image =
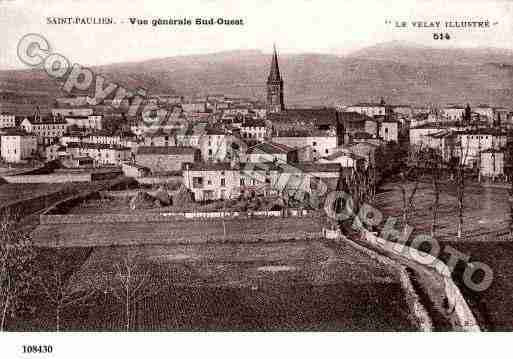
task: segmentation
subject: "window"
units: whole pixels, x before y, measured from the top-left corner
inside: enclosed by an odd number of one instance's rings
[[[212,183],[212,181],[211,180],[207,180],[207,185],[211,185]]]
[[[317,144],[315,140],[312,144],[314,146],[318,145]]]
[[[193,188],[202,188],[203,186],[203,178],[201,177],[193,177]]]
[[[326,148],[325,153],[328,154],[329,152],[328,148],[327,150]]]
[[[317,190],[318,190],[319,183],[319,179],[315,177],[311,177],[310,182],[310,189],[314,191]]]
[[[221,178],[221,187],[225,187],[226,185],[225,178]]]
[[[240,185],[243,186],[245,185],[245,180],[246,179],[242,178],[240,180]]]

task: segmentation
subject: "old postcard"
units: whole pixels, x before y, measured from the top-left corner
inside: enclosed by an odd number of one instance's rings
[[[474,332],[513,330],[513,106],[513,2],[500,0],[336,1],[195,1],[0,0],[0,332],[0,357],[52,357],[101,356],[92,345],[73,352],[63,343],[78,332],[84,340],[124,340],[137,349],[150,336],[153,343],[179,341],[180,333],[187,332],[190,348],[207,333],[231,332],[229,342],[262,331],[270,341],[296,334],[296,349],[311,338],[339,332]]]

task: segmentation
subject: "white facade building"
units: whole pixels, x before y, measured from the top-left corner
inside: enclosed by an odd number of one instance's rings
[[[1,113],[0,116],[0,128],[11,128],[15,127],[15,115],[7,113]]]
[[[34,136],[21,131],[12,131],[1,136],[0,139],[1,142],[0,149],[1,156],[4,161],[10,163],[21,163],[37,154],[37,138]]]

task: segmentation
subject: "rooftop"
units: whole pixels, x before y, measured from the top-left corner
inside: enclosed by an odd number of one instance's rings
[[[255,145],[249,148],[247,151],[248,154],[256,153],[279,154],[286,154],[294,150],[294,149],[288,146],[281,144],[270,142],[263,142]]]
[[[35,118],[34,116],[30,116],[25,118],[32,124],[67,124],[67,123],[63,118],[51,117],[39,118]]]
[[[339,121],[344,122],[354,122],[369,121],[373,121],[373,118],[370,117],[364,114],[363,114],[356,112],[340,112],[339,111],[338,116]]]
[[[335,152],[330,155],[323,157],[324,159],[329,160],[334,160],[340,157],[344,156],[348,156],[354,159],[366,159],[362,156],[361,156],[354,154],[351,150],[347,149],[341,149]]]
[[[273,113],[269,114],[268,119],[272,121],[283,121],[310,122],[314,124],[323,123],[327,122],[335,124],[337,117],[337,111],[333,108],[309,108],[305,109],[288,109],[280,113]]]
[[[107,149],[123,151],[130,151],[130,148],[126,147],[107,144],[89,143],[68,142],[67,147],[70,148],[81,148],[102,149]]]
[[[193,147],[179,146],[140,146],[137,151],[137,155],[180,155],[195,154],[197,150]]]
[[[348,107],[385,107],[386,105],[382,103],[363,102],[362,102],[361,102],[354,105]]]

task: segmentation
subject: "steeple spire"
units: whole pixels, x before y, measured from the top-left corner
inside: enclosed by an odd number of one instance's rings
[[[273,53],[271,61],[270,71],[267,80],[267,113],[275,113],[284,111],[285,109],[283,97],[283,80],[280,74],[278,62],[278,58],[275,44],[273,44]]]
[[[278,62],[278,58],[275,44],[273,44],[273,53],[268,81],[268,82],[273,81],[280,81],[281,79]]]

